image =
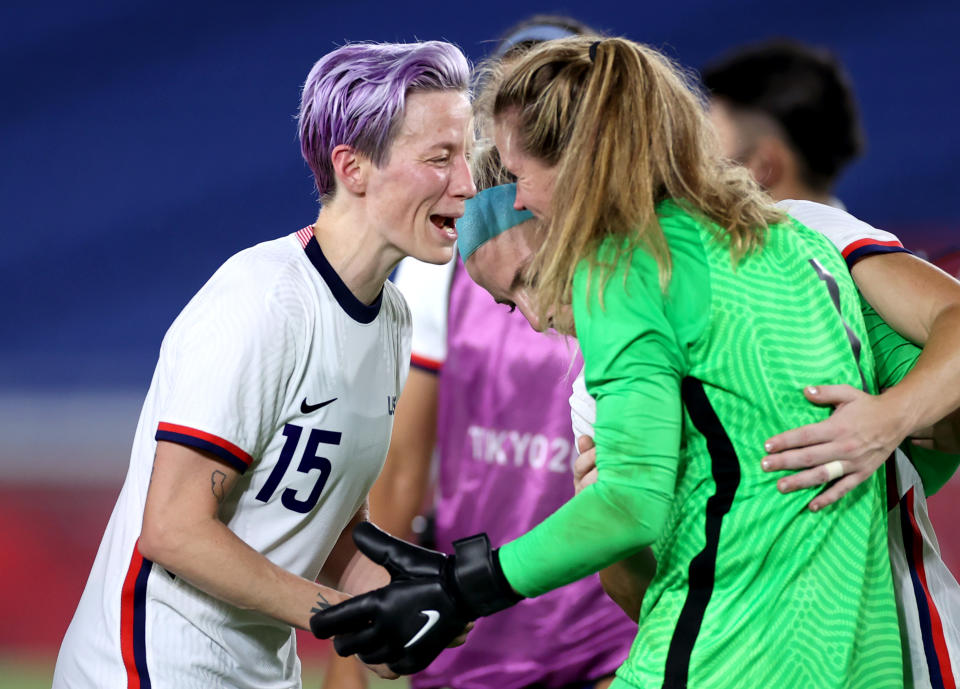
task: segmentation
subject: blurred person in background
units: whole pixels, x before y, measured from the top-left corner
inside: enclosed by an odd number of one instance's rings
[[[433,538],[440,549],[450,552],[453,541],[482,530],[498,541],[512,540],[540,522],[572,497],[571,463],[578,454],[570,428],[568,400],[572,378],[582,365],[573,343],[532,332],[522,314],[497,303],[465,273],[460,246],[460,259],[440,267],[409,259],[401,263],[395,280],[413,313],[412,369],[397,408],[397,421],[384,470],[371,492],[372,521],[395,535],[409,539],[411,521],[421,510],[431,482],[431,457],[435,452],[436,474]],[[606,687],[627,654],[637,626],[604,594],[597,577],[590,577],[536,599],[524,601],[495,620],[479,619],[466,646],[446,650],[425,670],[411,676],[413,688],[490,689]],[[545,40],[595,32],[572,18],[537,15],[514,26],[500,40],[486,69],[479,71],[482,86],[484,74]],[[354,659],[331,656],[325,686],[331,689],[365,686],[368,673]],[[486,148],[475,155],[474,169],[479,189],[506,182],[494,149]],[[501,221],[534,223],[529,213],[506,213]]]
[[[851,80],[837,58],[829,50],[793,41],[776,40],[737,49],[704,68],[702,78],[710,98],[710,113],[724,154],[744,165],[780,206],[812,228],[824,230],[842,253],[861,293],[901,332],[924,345],[926,329],[898,315],[907,310],[930,314],[930,305],[918,297],[927,284],[933,294],[945,281],[935,268],[906,253],[898,238],[823,206],[801,203],[805,200],[842,208],[833,190],[842,171],[864,151],[865,139]],[[873,450],[873,460],[839,450],[846,438],[895,436],[904,412],[872,408],[860,417],[851,403],[860,398],[863,405],[873,401],[852,389],[815,386],[806,391],[812,402],[850,407],[820,426],[773,437],[770,451],[788,451],[768,458],[771,470],[808,467],[813,463],[845,461],[844,474],[869,472],[893,450],[894,460],[888,463],[888,534],[903,644],[906,681],[913,687],[938,687],[960,682],[960,587],[942,559],[925,501],[952,476],[956,461],[915,457],[925,450],[912,442],[895,449],[889,439]],[[794,490],[808,485],[801,474],[782,479],[781,490]],[[821,507],[830,496],[821,496],[814,505]],[[830,489],[837,497],[844,486]],[[854,472],[853,462],[864,463]]]
[[[315,63],[303,87],[299,124],[301,150],[313,173],[322,205],[316,222],[286,236],[254,246],[230,258],[184,308],[164,337],[158,365],[138,425],[128,472],[81,599],[60,650],[52,686],[62,688],[300,687],[294,628],[307,628],[312,614],[348,596],[315,580],[322,574],[336,582],[356,551],[350,536],[353,525],[367,517],[366,496],[383,463],[393,423],[394,407],[409,366],[409,310],[387,276],[405,255],[443,264],[452,256],[456,220],[475,191],[465,155],[472,139],[467,60],[456,47],[443,41],[406,44],[349,44],[328,54]]]
[[[778,40],[742,48],[707,66],[702,73],[702,79],[710,97],[710,113],[724,153],[748,168],[754,177],[775,200],[804,199],[832,205],[840,204],[834,194],[834,187],[842,171],[864,152],[865,140],[854,91],[849,77],[835,56],[827,50],[788,40]]]

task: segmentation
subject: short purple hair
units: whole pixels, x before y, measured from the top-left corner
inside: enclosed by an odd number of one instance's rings
[[[453,44],[437,41],[407,44],[353,43],[330,52],[315,63],[304,84],[298,121],[302,155],[312,170],[322,202],[335,191],[335,179],[330,155],[334,147],[341,144],[352,146],[379,166],[386,160],[392,142],[403,120],[406,96],[412,92],[430,90],[467,90],[470,67],[462,52]]]

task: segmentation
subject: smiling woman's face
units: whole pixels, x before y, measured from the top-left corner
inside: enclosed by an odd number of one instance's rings
[[[389,242],[400,249],[403,253],[431,263],[443,263],[451,258],[456,237],[455,220],[463,215],[465,201],[476,193],[466,156],[472,139],[470,104],[465,93],[457,91],[425,91],[408,95],[404,121],[390,151],[387,161],[380,167],[372,166],[366,189],[370,216]]]

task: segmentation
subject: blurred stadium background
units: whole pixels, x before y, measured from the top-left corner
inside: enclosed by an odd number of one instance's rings
[[[754,0],[682,0],[666,3],[555,3],[490,0],[477,7],[446,2],[156,2],[107,0],[91,3],[12,1],[0,6],[0,199],[5,250],[0,254],[0,297],[3,307],[0,347],[0,687],[49,686],[54,655],[77,602],[126,467],[128,449],[164,331],[185,303],[225,258],[243,247],[299,229],[315,218],[316,202],[310,176],[299,155],[294,120],[301,82],[317,57],[347,40],[447,39],[459,45],[476,61],[505,28],[534,12],[563,12],[609,32],[652,44],[692,68],[743,42],[784,35],[829,47],[844,61],[856,85],[868,139],[868,153],[843,176],[838,193],[855,215],[898,234],[908,247],[934,260],[955,275],[960,274],[960,139],[958,90],[960,6],[956,1],[858,4],[819,0],[795,4]],[[955,573],[960,573],[960,482],[954,481],[930,502],[944,550]],[[329,647],[303,635],[300,648],[311,668],[319,668]]]

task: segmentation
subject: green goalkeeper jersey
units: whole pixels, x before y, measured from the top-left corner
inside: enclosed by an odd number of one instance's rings
[[[621,258],[604,284],[585,262],[577,271],[573,289],[575,323],[584,358],[587,387],[597,401],[596,444],[599,479],[534,529],[499,550],[505,577],[521,594],[538,595],[607,566],[650,544],[658,561],[657,573],[644,597],[636,640],[616,682],[625,687],[780,687],[874,689],[902,687],[902,656],[888,555],[882,470],[834,504],[814,514],[806,508],[816,489],[781,495],[774,486],[778,475],[761,471],[764,439],[788,429],[825,419],[830,411],[808,404],[801,390],[811,383],[844,383],[875,392],[875,372],[857,294],[841,256],[823,236],[792,221],[770,227],[763,246],[733,265],[729,248],[715,237],[715,227],[666,201],[657,210],[670,250],[673,272],[665,294],[660,288],[658,265],[644,248]],[[610,244],[601,248],[598,261],[614,262]]]

